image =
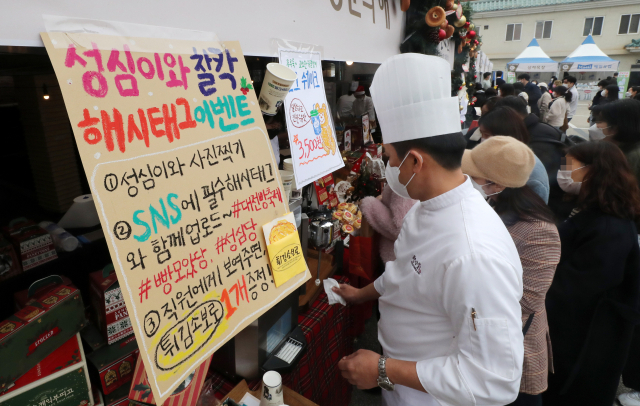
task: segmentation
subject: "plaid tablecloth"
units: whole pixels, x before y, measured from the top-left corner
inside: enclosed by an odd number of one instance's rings
[[[342,357],[352,353],[352,345],[353,339],[349,333],[349,326],[353,323],[349,306],[333,305],[328,305],[326,294],[322,292],[317,299],[306,313],[299,316],[299,323],[306,337],[308,347],[305,354],[291,373],[283,375],[283,381],[285,385],[321,406],[331,406],[348,405],[351,397],[351,385],[341,377],[337,366],[338,362]],[[212,372],[212,385],[217,397],[221,400],[236,384],[216,372]],[[254,390],[260,388],[260,379],[248,382],[249,389]],[[348,277],[336,277],[339,283],[349,283]]]

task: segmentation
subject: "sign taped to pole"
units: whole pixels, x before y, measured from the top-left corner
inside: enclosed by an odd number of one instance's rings
[[[278,288],[274,286],[261,225],[287,213],[288,203],[239,42],[205,42],[53,32],[41,34],[59,81],[74,135],[100,218],[156,402],[160,405],[186,377],[214,351],[309,278],[309,270],[295,276]]]

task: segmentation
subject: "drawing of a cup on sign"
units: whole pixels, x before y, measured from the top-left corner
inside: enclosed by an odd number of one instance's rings
[[[311,110],[310,115],[311,119],[314,130],[315,135],[320,135],[322,132],[321,124],[319,115],[317,110]]]
[[[318,113],[321,129],[323,145],[323,148],[327,154],[331,153],[333,155],[336,151],[336,143],[334,138],[332,132],[328,117],[326,104],[323,103],[322,107],[316,102],[315,108]]]

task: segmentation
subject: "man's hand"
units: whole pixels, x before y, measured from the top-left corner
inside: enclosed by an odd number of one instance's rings
[[[339,362],[338,366],[343,377],[348,380],[351,385],[356,385],[358,389],[370,389],[377,386],[378,370],[378,363],[381,355],[371,351],[362,349],[344,358]]]
[[[335,287],[332,288],[333,292],[344,298],[347,303],[353,304],[357,304],[362,303],[362,299],[360,293],[361,289],[356,288],[350,285],[344,284],[339,284],[339,288]]]

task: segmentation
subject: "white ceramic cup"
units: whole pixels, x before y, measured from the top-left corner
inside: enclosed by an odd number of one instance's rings
[[[259,98],[258,99],[262,113],[271,116],[275,115],[278,107],[282,104],[292,85],[295,81],[297,77],[296,72],[289,68],[279,63],[268,63]]]
[[[261,393],[260,394],[260,406],[279,406],[284,403],[283,396],[282,379],[280,374],[275,371],[268,371],[263,376]]]

